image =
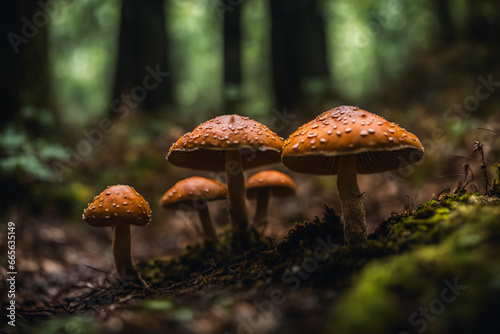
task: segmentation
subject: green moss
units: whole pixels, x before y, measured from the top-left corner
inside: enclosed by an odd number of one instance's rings
[[[419,205],[414,212],[404,212],[398,215],[394,215],[387,220],[381,223],[374,233],[368,239],[377,239],[383,241],[389,247],[397,248],[397,253],[418,245],[424,245],[438,242],[449,233],[449,230],[457,227],[458,222],[449,219],[449,215],[459,208],[466,207],[478,202],[479,194],[469,193],[464,194],[444,195],[438,200],[433,200]]]
[[[444,224],[433,223],[448,231],[447,235],[437,244],[418,247],[408,252],[370,263],[360,273],[359,277],[333,308],[330,329],[331,333],[360,333],[364,332],[383,333],[398,333],[402,331],[434,333],[467,333],[492,331],[494,313],[500,297],[500,265],[497,260],[496,243],[500,237],[500,206],[475,206],[461,206],[444,219]],[[459,291],[453,302],[445,303],[442,299],[442,291],[455,282],[468,287]],[[421,307],[429,309],[431,314],[428,321],[420,312]],[[462,201],[447,200],[442,202],[446,207]],[[443,295],[450,300],[454,295],[449,291]],[[443,310],[439,309],[439,305],[444,305]],[[428,205],[436,206],[437,202]]]

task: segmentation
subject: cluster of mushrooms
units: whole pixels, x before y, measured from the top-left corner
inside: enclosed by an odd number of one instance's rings
[[[205,239],[217,244],[217,238],[207,206],[208,201],[228,199],[229,215],[234,240],[244,239],[249,231],[249,226],[245,196],[257,199],[256,211],[253,221],[255,227],[266,225],[269,195],[286,196],[294,193],[296,187],[294,181],[284,174],[276,171],[264,171],[256,174],[245,182],[243,170],[281,162],[292,171],[308,174],[323,175],[337,175],[337,189],[341,204],[345,243],[365,241],[367,226],[362,196],[357,183],[357,174],[377,173],[397,169],[421,160],[424,155],[424,149],[417,137],[399,126],[371,113],[352,106],[340,106],[325,112],[299,128],[284,140],[266,126],[248,118],[237,115],[227,115],[219,116],[200,125],[180,138],[171,146],[167,158],[170,163],[179,167],[216,172],[226,172],[226,186],[220,182],[196,176],[180,181],[164,194],[160,202],[163,208],[197,209]],[[83,214],[83,219],[91,226],[114,226],[113,253],[118,274],[137,276],[132,264],[130,250],[130,224],[142,226],[150,223],[151,213],[148,203],[133,188],[124,185],[110,186],[93,200]]]

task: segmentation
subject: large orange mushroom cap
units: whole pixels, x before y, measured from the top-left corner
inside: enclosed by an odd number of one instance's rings
[[[424,155],[424,149],[416,136],[403,128],[376,115],[352,106],[340,106],[327,111],[305,124],[289,136],[284,145],[282,156],[283,163],[292,170],[301,173],[323,175],[338,175],[339,157],[347,155],[356,155],[357,173],[362,174],[376,173],[400,168],[421,160]]]
[[[199,125],[192,131],[182,136],[171,146],[167,158],[169,162],[176,166],[200,170],[219,171],[225,171],[225,150],[239,150],[242,155],[242,168],[246,169],[279,162],[284,140],[266,126],[251,119],[234,114],[220,116]]]
[[[148,202],[133,188],[126,185],[115,185],[109,187],[94,198],[93,202],[85,209],[82,217],[85,222],[94,227],[102,227],[111,226],[117,223],[124,223],[141,226],[147,225],[151,220],[151,212]]]

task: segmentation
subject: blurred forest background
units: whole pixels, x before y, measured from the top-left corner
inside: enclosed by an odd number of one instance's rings
[[[1,62],[4,73],[1,81],[2,103],[0,138],[0,179],[2,190],[0,204],[2,215],[30,226],[43,216],[47,219],[36,224],[55,223],[89,229],[80,220],[81,213],[88,202],[109,184],[130,184],[148,199],[153,209],[153,232],[158,233],[166,216],[157,203],[164,192],[181,178],[198,174],[170,166],[165,158],[171,143],[201,122],[220,114],[235,113],[251,117],[265,124],[285,138],[300,125],[326,110],[342,104],[355,105],[396,122],[418,135],[427,151],[424,163],[402,174],[360,177],[362,191],[366,191],[368,219],[373,225],[391,213],[429,199],[438,192],[463,180],[463,163],[469,163],[479,178],[479,163],[455,155],[473,156],[471,149],[475,139],[484,142],[488,159],[499,158],[499,137],[478,127],[500,130],[500,72],[499,59],[500,2],[493,0],[369,0],[365,1],[329,0],[207,0],[123,0],[35,1],[19,0],[2,2],[3,45]],[[280,166],[270,166],[290,174],[299,183],[299,194],[274,215],[290,226],[295,221],[320,215],[325,203],[335,205],[335,178],[297,175]],[[224,223],[224,210],[220,210],[219,219]],[[478,189],[484,184],[475,178]]]

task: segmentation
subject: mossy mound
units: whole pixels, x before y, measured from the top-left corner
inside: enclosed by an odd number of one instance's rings
[[[336,214],[334,210],[325,205],[325,213],[323,219],[315,218],[312,222],[304,221],[306,222],[297,223],[290,229],[282,241],[278,243],[276,248],[277,252],[284,256],[300,256],[300,253],[308,249],[312,249],[317,246],[317,238],[329,235],[333,243],[343,243],[343,228],[340,219]]]
[[[495,321],[500,303],[500,262],[498,261],[500,236],[500,207],[496,205],[483,205],[484,202],[498,203],[498,200],[477,197],[467,194],[468,198],[448,197],[440,201],[432,201],[421,206],[415,213],[394,224],[388,235],[390,244],[396,242],[401,243],[410,242],[415,245],[412,250],[370,263],[359,274],[351,286],[335,304],[331,312],[330,333],[422,333],[499,333],[500,325]],[[463,205],[463,202],[478,204],[474,205]],[[423,234],[422,238],[417,238],[416,234]],[[395,239],[391,235],[401,236]]]
[[[325,216],[321,219],[317,218],[311,222],[296,223],[281,242],[270,240],[266,243],[261,243],[249,251],[238,253],[229,252],[223,247],[217,248],[210,244],[189,247],[182,256],[168,260],[154,260],[147,264],[142,264],[141,268],[146,280],[158,288],[164,287],[197,277],[196,282],[200,285],[215,279],[230,284],[240,282],[255,282],[259,280],[288,285],[293,288],[298,287],[304,280],[310,285],[325,285],[335,289],[342,289],[350,284],[351,278],[369,263],[382,258],[400,255],[421,246],[437,244],[446,238],[464,222],[449,218],[451,214],[462,207],[481,207],[484,198],[477,194],[467,193],[466,194],[446,195],[421,205],[413,212],[405,212],[393,216],[381,223],[374,233],[369,236],[366,242],[348,245],[343,245],[343,232],[340,220],[333,210],[325,206]]]
[[[438,199],[422,204],[413,212],[405,212],[392,216],[387,220],[381,223],[374,233],[369,236],[366,242],[348,245],[342,244],[342,227],[340,221],[333,211],[327,208],[325,216],[321,222],[318,218],[313,222],[297,223],[289,232],[282,242],[278,243],[271,259],[268,263],[271,268],[275,282],[282,282],[288,284],[292,287],[299,286],[299,282],[307,281],[307,284],[319,286],[325,285],[335,289],[341,289],[351,284],[351,278],[368,263],[376,260],[401,254],[423,245],[437,244],[449,235],[457,226],[449,222],[449,215],[459,208],[481,203],[481,195],[470,193],[465,194],[447,195],[442,196]]]

